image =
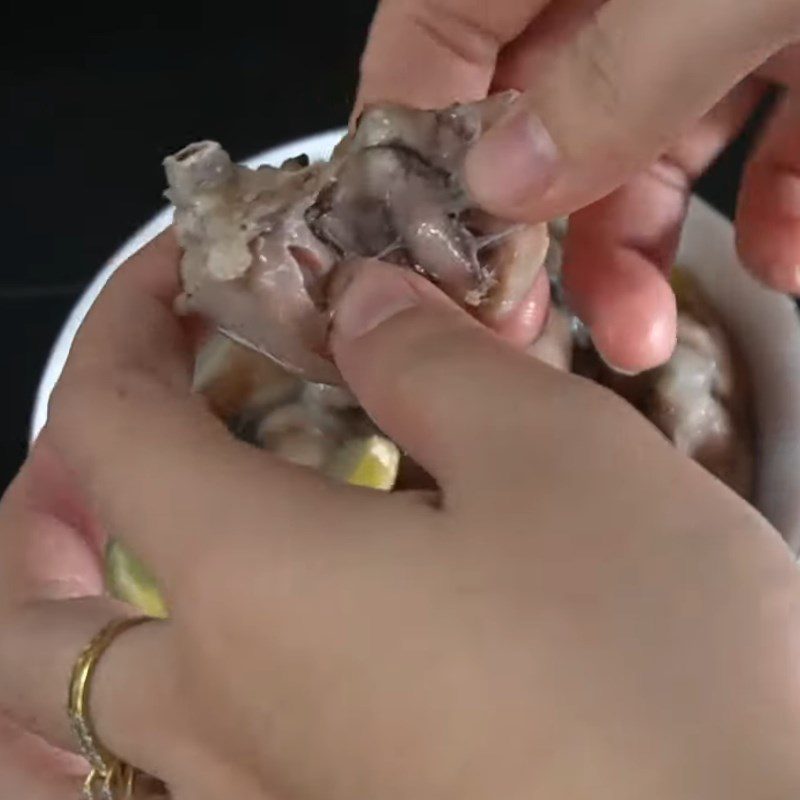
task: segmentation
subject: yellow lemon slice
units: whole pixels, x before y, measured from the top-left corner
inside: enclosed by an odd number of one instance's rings
[[[337,451],[323,470],[329,477],[358,486],[387,491],[391,490],[397,478],[400,459],[399,449],[388,439],[377,435],[350,441]],[[108,544],[106,555],[106,583],[111,595],[132,605],[148,615],[161,618],[168,617],[166,605],[152,576],[143,564],[131,554],[115,539]]]
[[[397,478],[400,459],[400,451],[394,443],[383,437],[374,435],[368,437],[349,441],[339,449],[325,466],[324,471],[328,476],[348,483],[352,485],[387,491],[392,489]]]
[[[115,597],[134,606],[146,614],[154,617],[167,618],[167,609],[154,579],[148,570],[116,540],[110,540],[106,552],[106,581],[109,592]]]

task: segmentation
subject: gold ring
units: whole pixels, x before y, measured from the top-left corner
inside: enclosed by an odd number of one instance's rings
[[[137,771],[105,748],[98,739],[91,719],[90,706],[92,680],[97,664],[108,648],[120,635],[134,627],[154,619],[140,616],[116,619],[107,624],[91,641],[78,658],[73,668],[69,687],[68,710],[70,722],[78,740],[82,754],[89,762],[90,772],[85,781],[82,794],[83,800],[127,800],[133,797]]]

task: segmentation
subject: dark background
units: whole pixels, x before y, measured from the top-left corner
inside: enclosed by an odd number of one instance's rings
[[[47,353],[64,319],[83,288],[110,255],[163,204],[162,158],[198,137],[219,139],[237,160],[279,143],[345,123],[354,94],[358,59],[375,3],[366,0],[345,3],[314,1],[264,5],[247,11],[237,3],[126,9],[127,18],[90,8],[53,11],[41,7],[15,8],[0,24],[3,123],[0,133],[3,215],[0,281],[0,375],[4,376],[0,441],[0,489],[5,486],[24,456],[33,396]],[[699,185],[699,192],[725,213],[731,214],[742,161],[752,130],[720,159]]]

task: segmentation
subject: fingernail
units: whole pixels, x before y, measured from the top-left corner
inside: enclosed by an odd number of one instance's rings
[[[512,207],[529,202],[531,198],[545,191],[553,181],[559,160],[558,150],[553,140],[539,117],[527,108],[519,108],[488,131],[468,154],[465,163],[465,177],[470,190],[476,199],[491,210]]]
[[[401,268],[376,264],[368,264],[361,267],[341,289],[340,293],[333,301],[333,329],[335,334],[344,339],[356,339],[362,337],[401,312],[419,304],[419,296],[404,278]]]

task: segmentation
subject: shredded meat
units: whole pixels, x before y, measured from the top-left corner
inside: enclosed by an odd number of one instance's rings
[[[265,166],[255,170],[235,165],[221,146],[211,141],[191,145],[165,160],[169,198],[175,206],[175,226],[184,249],[182,275],[184,290],[178,309],[207,317],[229,336],[265,354],[293,372],[316,382],[335,384],[341,380],[328,354],[327,339],[330,320],[326,297],[331,276],[339,262],[356,257],[376,257],[423,274],[456,301],[489,323],[507,313],[528,292],[547,252],[547,227],[512,224],[483,213],[470,198],[460,177],[466,151],[516,96],[508,91],[478,103],[428,111],[381,105],[365,111],[353,132],[340,143],[329,162],[311,164],[301,156],[276,168]]]
[[[753,488],[754,452],[747,380],[732,343],[713,311],[698,293],[681,299],[678,322],[677,346],[669,362],[654,372],[649,408],[644,411],[679,450],[695,460],[744,497],[750,497]]]

